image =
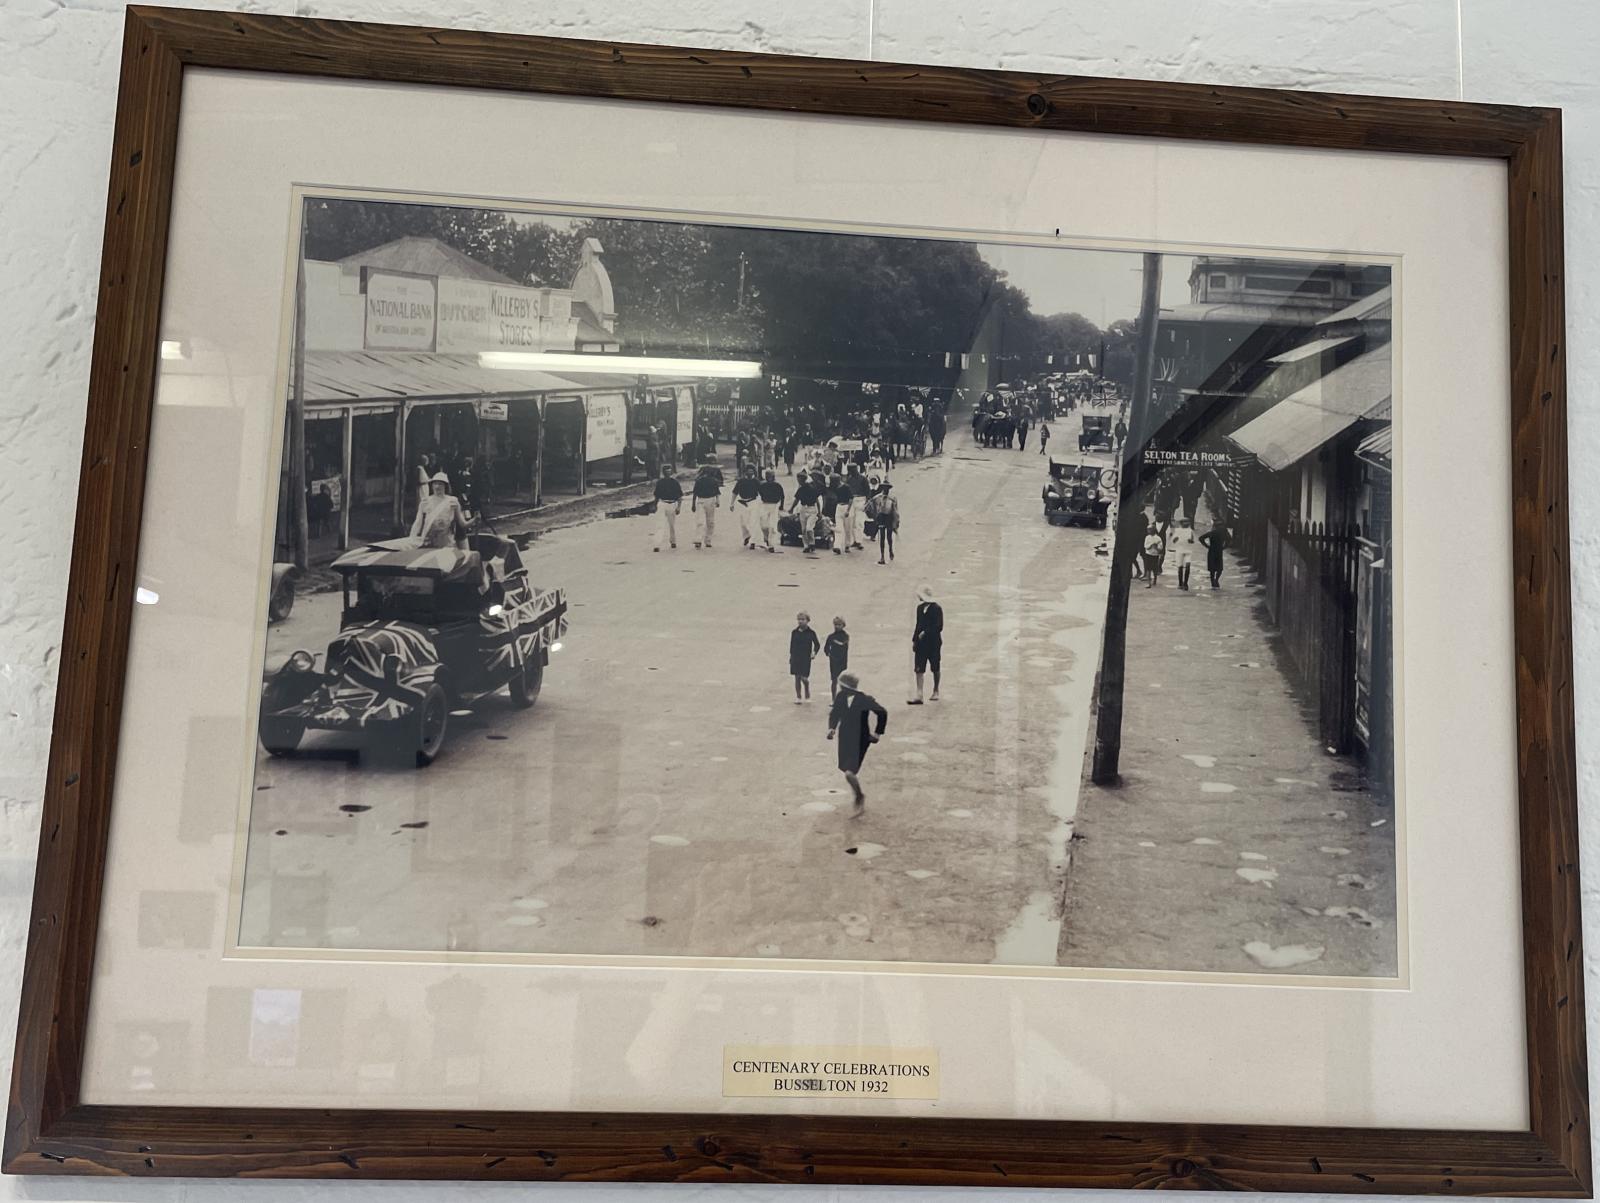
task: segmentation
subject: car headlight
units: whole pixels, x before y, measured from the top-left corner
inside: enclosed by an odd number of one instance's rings
[[[291,655],[284,665],[284,671],[303,673],[312,671],[314,667],[314,658],[312,654],[303,650],[298,650]]]

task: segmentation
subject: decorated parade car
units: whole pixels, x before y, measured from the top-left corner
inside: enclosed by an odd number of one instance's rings
[[[1044,515],[1050,524],[1089,525],[1104,529],[1107,525],[1108,515],[1117,480],[1117,469],[1082,455],[1052,455],[1050,459],[1049,476],[1042,492]]]
[[[495,535],[475,534],[464,548],[422,548],[408,538],[351,549],[332,563],[342,577],[344,605],[340,632],[328,647],[322,667],[312,651],[298,650],[264,681],[258,732],[262,746],[278,757],[295,752],[308,729],[355,733],[369,750],[428,765],[442,748],[452,710],[477,703],[504,687],[517,707],[533,707],[541,689],[544,670],[567,627],[567,606],[562,589],[542,589],[531,584],[516,545]]]

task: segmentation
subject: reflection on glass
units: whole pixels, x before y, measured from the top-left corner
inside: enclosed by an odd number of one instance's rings
[[[293,1067],[297,1062],[300,1037],[301,991],[292,989],[254,989],[251,994],[251,1004],[248,1055],[249,1063],[254,1066],[276,1068]]]

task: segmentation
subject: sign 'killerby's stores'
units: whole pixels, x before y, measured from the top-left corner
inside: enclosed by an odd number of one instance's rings
[[[540,350],[567,344],[571,317],[571,299],[551,294],[553,290],[514,286],[469,279],[418,276],[372,268],[365,273],[366,314],[365,349],[474,353],[487,350]]]

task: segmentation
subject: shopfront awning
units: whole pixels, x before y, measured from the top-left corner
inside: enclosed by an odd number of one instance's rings
[[[530,395],[559,392],[569,394],[636,387],[637,375],[597,372],[552,373],[525,368],[484,367],[476,354],[395,352],[315,351],[305,354],[305,399],[309,405],[335,405],[408,400],[472,400],[485,397]]]
[[[1387,285],[1365,298],[1360,299],[1343,309],[1319,320],[1318,325],[1329,326],[1352,322],[1391,321],[1392,317],[1393,285]]]
[[[1352,341],[1353,336],[1348,337],[1319,338],[1295,347],[1280,354],[1269,358],[1267,362],[1282,364],[1291,364],[1331,351]]]
[[[1283,470],[1370,414],[1375,416],[1392,398],[1392,361],[1387,343],[1343,365],[1281,401],[1231,434],[1229,439],[1273,471]]]
[[[1363,440],[1357,447],[1356,457],[1385,471],[1392,471],[1393,435],[1392,425],[1386,425]]]

